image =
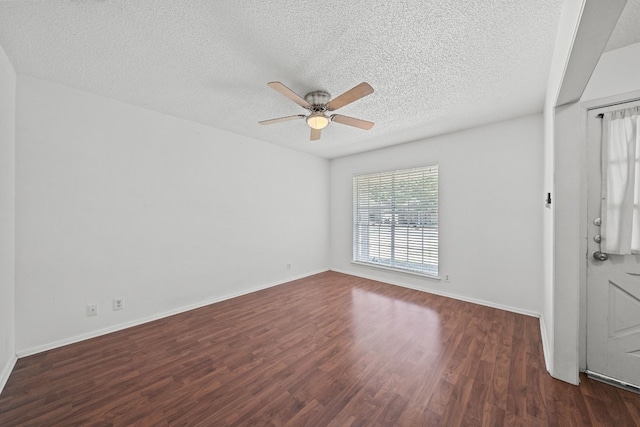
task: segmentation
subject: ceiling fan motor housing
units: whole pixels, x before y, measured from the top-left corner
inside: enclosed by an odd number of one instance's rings
[[[312,106],[311,110],[315,112],[321,112],[326,111],[326,104],[331,100],[331,96],[328,92],[324,91],[314,91],[305,95],[305,100]]]

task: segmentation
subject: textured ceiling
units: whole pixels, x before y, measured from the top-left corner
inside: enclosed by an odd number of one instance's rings
[[[0,41],[17,72],[277,144],[331,158],[542,111],[548,74],[563,0],[413,0],[380,2],[359,0],[343,1],[286,0],[180,1],[166,0],[60,0],[52,1],[0,1]],[[281,81],[302,96],[309,91],[323,89],[336,96],[364,80],[373,85],[375,93],[337,111],[342,114],[376,122],[374,129],[365,131],[334,123],[324,130],[321,141],[309,142],[309,129],[302,120],[262,126],[257,121],[306,112],[300,107],[266,86],[267,81]]]

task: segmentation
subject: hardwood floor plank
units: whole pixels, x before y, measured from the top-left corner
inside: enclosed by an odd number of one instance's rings
[[[288,426],[308,426],[312,425],[309,421],[316,418],[324,411],[324,407],[315,400],[311,400],[311,401],[307,403],[291,418],[283,425]]]
[[[475,404],[475,397],[471,398],[471,393],[474,380],[464,375],[458,376],[458,378],[453,388],[450,399],[442,418],[444,425],[461,425],[464,416],[466,412],[465,410],[469,405],[471,403]]]
[[[485,416],[485,412],[489,411],[493,405],[489,399],[489,391],[493,377],[494,364],[481,360],[478,364],[478,368],[475,376],[473,380],[472,387],[470,392],[475,402],[466,406],[464,413],[464,417],[466,424],[475,425],[481,425]]]
[[[175,425],[372,426],[498,426],[543,425],[547,426],[640,425],[640,396],[581,377],[580,387],[553,380],[545,370],[538,319],[334,272],[327,272],[18,360],[0,399],[0,426],[138,425],[171,426]]]
[[[630,395],[623,395],[622,398],[625,404],[626,409],[629,416],[632,421],[631,425],[640,426],[640,405],[633,395],[629,396]]]

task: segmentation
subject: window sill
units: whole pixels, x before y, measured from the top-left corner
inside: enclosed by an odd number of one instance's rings
[[[435,280],[442,280],[441,276],[430,274],[417,272],[390,267],[384,266],[378,264],[368,263],[357,261],[352,260],[351,264],[368,267],[375,269],[379,269],[411,275],[430,279]]]

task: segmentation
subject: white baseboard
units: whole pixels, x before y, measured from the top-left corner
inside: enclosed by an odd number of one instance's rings
[[[17,362],[17,358],[14,354],[7,362],[3,368],[0,374],[0,393],[2,392],[16,363]]]
[[[540,313],[535,312],[519,308],[509,306],[493,302],[447,292],[435,289],[424,287],[419,287],[396,281],[391,281],[387,279],[382,279],[373,275],[370,275],[339,270],[333,268],[330,270],[336,272],[390,284],[429,293],[454,299],[499,309],[515,313],[539,318],[541,317]]]
[[[75,336],[38,346],[24,349],[16,351],[18,358],[24,357],[50,350],[78,342],[115,332],[185,312],[219,302],[255,292],[314,275],[324,272],[329,270],[320,270],[309,272],[298,276],[290,277],[283,281],[273,282],[242,291],[224,295],[186,306],[138,319],[128,322],[119,324],[98,330]]]

